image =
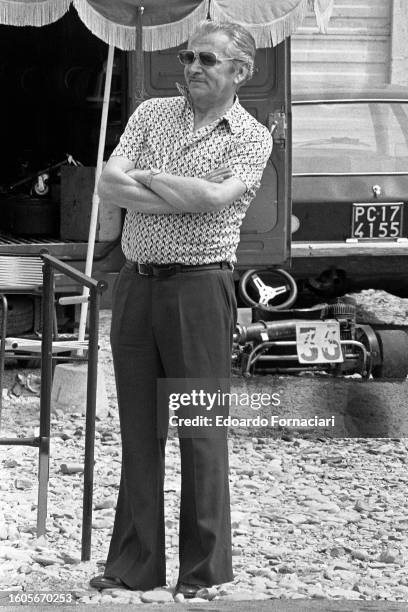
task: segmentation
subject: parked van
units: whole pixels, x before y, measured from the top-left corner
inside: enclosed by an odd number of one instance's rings
[[[2,90],[3,143],[0,168],[0,203],[2,210],[0,218],[0,251],[4,253],[38,252],[41,248],[83,270],[86,254],[106,62],[106,45],[88,31],[73,9],[59,20],[45,28],[21,28],[1,26],[0,46],[3,58],[8,58],[0,74]],[[263,176],[262,185],[243,222],[236,275],[249,267],[290,265],[290,141],[290,43],[288,39],[276,47],[259,49],[256,58],[257,71],[253,79],[239,91],[240,101],[247,110],[270,129],[274,136],[273,152]],[[177,47],[163,51],[144,53],[143,63],[136,52],[115,51],[115,57],[105,152],[106,160],[118,141],[128,117],[142,100],[151,97],[177,95],[176,82],[183,82],[183,70],[177,59]],[[111,287],[122,262],[120,239],[123,211],[101,208],[95,247],[93,275],[107,280]],[[62,279],[56,290],[69,290]]]

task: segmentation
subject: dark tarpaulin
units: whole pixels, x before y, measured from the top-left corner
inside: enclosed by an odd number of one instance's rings
[[[274,46],[293,33],[302,21],[308,9],[313,8],[320,31],[325,31],[335,0],[129,0],[0,0],[0,24],[23,26],[31,25],[37,27],[51,23],[59,19],[68,11],[71,4],[75,7],[80,18],[91,31],[105,42],[124,50],[136,48],[136,26],[138,7],[143,7],[142,19],[143,29],[143,49],[149,51],[158,50],[176,46],[186,41],[199,22],[209,15],[213,19],[235,21],[245,25],[252,33],[259,47]]]

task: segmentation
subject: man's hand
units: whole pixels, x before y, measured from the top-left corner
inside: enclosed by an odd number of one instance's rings
[[[227,167],[221,167],[217,169],[212,171],[202,178],[204,178],[204,179],[212,182],[221,183],[232,176],[232,171]]]
[[[134,179],[131,174],[134,169],[134,164],[126,158],[121,156],[116,156],[109,159],[102,173],[98,188],[98,193],[103,202],[110,202],[119,207],[147,214],[167,214],[174,213],[174,207],[171,206],[159,196]]]

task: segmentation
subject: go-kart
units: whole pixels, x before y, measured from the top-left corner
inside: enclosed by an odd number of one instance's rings
[[[405,379],[408,374],[408,334],[401,328],[384,328],[356,322],[356,305],[339,299],[332,303],[323,303],[307,308],[290,308],[297,299],[297,284],[287,271],[279,269],[252,269],[245,272],[240,278],[238,290],[242,302],[251,308],[251,321],[247,323],[238,322],[234,333],[233,370],[248,376],[252,374],[286,373],[306,371],[319,371],[337,375],[359,374],[363,378]]]

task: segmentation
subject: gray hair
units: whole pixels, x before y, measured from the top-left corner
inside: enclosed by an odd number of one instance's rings
[[[256,43],[251,33],[244,27],[238,23],[230,22],[226,21],[224,22],[204,20],[197,27],[191,35],[189,40],[191,41],[201,36],[220,32],[226,34],[230,40],[230,44],[228,47],[228,52],[239,60],[243,62],[248,71],[246,78],[240,85],[241,86],[247,81],[251,79],[255,71],[254,63],[256,51]]]

